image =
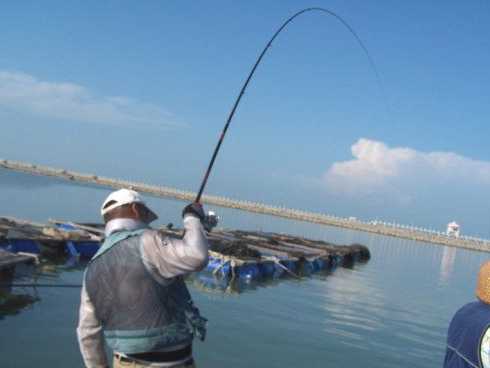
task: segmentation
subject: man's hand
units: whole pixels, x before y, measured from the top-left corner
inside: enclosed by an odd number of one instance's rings
[[[199,218],[201,222],[205,219],[205,214],[203,208],[203,206],[199,203],[195,202],[188,205],[184,208],[182,213],[182,217],[185,217],[186,214],[191,214]]]

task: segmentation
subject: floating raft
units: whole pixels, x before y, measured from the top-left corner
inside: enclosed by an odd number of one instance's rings
[[[11,252],[18,253],[20,252],[34,254],[66,254],[70,256],[82,257],[90,259],[97,251],[103,238],[103,231],[96,226],[92,226],[51,220],[49,224],[43,224],[7,217],[0,217],[0,248]]]
[[[291,235],[277,233],[216,229],[208,234],[210,246],[209,262],[204,271],[198,274],[197,281],[207,288],[227,289],[232,285],[245,285],[254,282],[263,282],[287,277],[300,278],[323,272],[327,274],[339,266],[351,267],[357,262],[365,262],[371,257],[367,247],[357,244],[346,246],[335,245],[321,240],[313,240]],[[43,255],[47,252],[57,251],[71,258],[88,260],[98,251],[104,235],[103,224],[80,224],[71,222],[50,220],[50,224],[40,224],[16,219],[0,217],[0,247],[10,252],[25,252]],[[180,238],[183,234],[182,230],[165,227],[158,230],[167,236]]]
[[[206,289],[216,289],[238,291],[248,288],[248,285],[260,282],[267,283],[271,281],[286,277],[299,279],[310,276],[315,273],[329,273],[339,266],[346,267],[353,267],[356,262],[365,262],[369,260],[370,253],[367,247],[357,244],[346,246],[340,246],[318,240],[312,240],[284,234],[233,230],[215,230],[207,235],[210,245],[209,262],[205,270],[192,279]],[[179,232],[174,230],[160,229],[169,236],[179,236]]]

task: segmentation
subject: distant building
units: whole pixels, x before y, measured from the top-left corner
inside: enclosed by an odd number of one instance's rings
[[[452,222],[450,222],[447,226],[447,235],[450,236],[459,237],[460,235],[460,226],[454,221]]]

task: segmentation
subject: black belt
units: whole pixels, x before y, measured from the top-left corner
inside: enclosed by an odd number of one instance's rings
[[[130,354],[126,354],[126,358],[125,356],[118,355],[118,359],[123,362],[133,362],[139,360],[150,362],[172,362],[186,359],[192,357],[192,347],[193,346],[189,345],[184,348],[177,350],[165,352],[151,352]]]

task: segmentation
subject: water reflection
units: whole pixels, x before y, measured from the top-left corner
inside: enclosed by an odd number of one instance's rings
[[[41,300],[36,294],[32,295],[28,293],[22,294],[17,293],[13,293],[10,291],[6,292],[0,289],[0,320],[4,319],[7,316],[13,316],[19,314],[23,310],[35,303]]]
[[[23,173],[12,171],[0,168],[0,187],[12,188],[17,189],[31,189],[41,187],[57,185],[63,184],[56,179],[47,177],[30,175]]]
[[[444,285],[448,282],[453,270],[456,257],[457,248],[444,246],[443,248],[443,252],[440,265],[440,273],[439,282]]]
[[[58,252],[42,253],[41,261],[37,266],[19,271],[25,266],[18,266],[18,271],[7,274],[0,282],[1,289],[2,309],[0,309],[0,315],[18,314],[26,307],[40,300],[37,291],[46,288],[74,288],[81,287],[81,279],[77,279],[75,282],[65,283],[61,280],[68,278],[71,272],[76,276],[82,274],[90,260],[84,258],[74,257]],[[250,278],[239,276],[231,278],[218,276],[208,271],[204,271],[190,275],[186,280],[191,286],[208,293],[234,294],[251,293],[260,289],[274,287],[283,282],[293,282],[300,286],[312,279],[325,281],[328,277],[338,269],[353,269],[359,265],[366,264],[367,260],[354,259],[356,260],[335,258],[321,270],[313,270],[309,262],[297,263],[295,273],[289,273],[285,271],[270,277],[262,276],[255,278]]]
[[[81,282],[76,282],[67,284],[61,282],[61,278],[72,272],[79,273],[84,270],[88,261],[83,259],[68,256],[58,253],[45,253],[39,264],[35,266],[29,265],[17,265],[16,267],[6,270],[0,271],[0,320],[8,316],[17,315],[26,310],[37,302],[41,301],[40,290],[47,288],[77,288],[81,287]]]
[[[18,314],[23,310],[41,300],[37,294],[36,289],[24,288],[13,288],[12,285],[15,275],[15,269],[8,269],[0,272],[0,320],[4,319],[7,316],[13,316]]]
[[[312,279],[325,281],[331,275],[339,268],[346,269],[353,269],[368,262],[367,260],[361,261],[357,260],[356,262],[348,262],[342,265],[339,263],[332,263],[327,268],[317,271],[312,271],[312,269],[304,266],[299,268],[296,274],[287,274],[286,272],[270,277],[260,277],[256,279],[237,277],[233,278],[217,276],[208,271],[204,271],[188,276],[186,280],[193,286],[202,291],[213,293],[236,294],[248,293],[256,291],[262,288],[267,288],[276,286],[283,282],[295,282],[300,287],[302,283],[307,283]]]

